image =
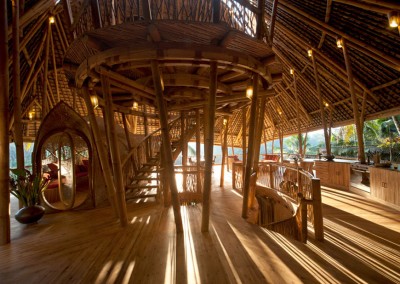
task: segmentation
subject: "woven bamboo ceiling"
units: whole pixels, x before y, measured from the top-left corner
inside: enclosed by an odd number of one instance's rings
[[[138,114],[138,133],[143,133],[143,114],[147,113],[151,131],[159,127],[150,62],[157,59],[162,70],[166,103],[171,114],[203,108],[208,93],[210,61],[218,62],[216,144],[220,141],[219,134],[223,116],[229,116],[229,144],[241,145],[240,136],[245,128],[242,119],[249,116],[250,101],[244,93],[255,72],[260,75],[259,94],[266,102],[263,140],[271,140],[280,130],[285,134],[296,134],[298,121],[303,132],[322,128],[321,111],[321,100],[328,124],[335,126],[353,123],[354,113],[349,86],[349,67],[351,67],[358,112],[363,120],[400,114],[400,28],[389,26],[388,15],[397,15],[400,25],[400,5],[397,1],[345,0],[268,0],[258,8],[258,1],[238,0],[221,0],[218,20],[213,19],[212,0],[141,1],[125,0],[62,0],[58,2],[43,0],[26,0],[20,10],[20,54],[23,127],[25,140],[33,140],[43,117],[43,92],[47,93],[48,107],[52,108],[58,101],[63,100],[85,117],[87,111],[79,89],[84,86],[102,102],[102,76],[109,78],[116,110],[129,114]],[[12,55],[13,48],[12,31],[12,5],[10,0],[8,6],[9,29],[10,105],[13,110]],[[338,38],[343,39],[348,55],[347,67],[342,47],[337,47]],[[261,32],[257,32],[257,20],[260,14],[265,17]],[[137,112],[130,110],[134,101],[140,103]],[[120,114],[116,113],[116,122],[121,123]],[[54,24],[49,23],[49,16],[54,16]],[[148,3],[149,9],[142,8],[144,2]],[[313,56],[308,58],[308,50],[312,50]],[[296,93],[300,101],[296,109]],[[97,115],[102,116],[101,109],[96,109]]]

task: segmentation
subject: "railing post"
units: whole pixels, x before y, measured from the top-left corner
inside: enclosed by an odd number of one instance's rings
[[[301,241],[306,244],[308,236],[307,225],[307,202],[303,196],[301,199],[300,208],[301,206]]]
[[[232,188],[235,189],[236,189],[236,166],[234,162],[232,164]]]
[[[270,187],[270,188],[274,188],[274,179],[272,167],[272,164],[270,164],[268,165],[269,171]]]
[[[324,241],[323,221],[322,206],[321,193],[320,180],[315,178],[314,177],[311,181],[312,189],[312,195],[314,215],[314,221],[315,239],[319,241]]]

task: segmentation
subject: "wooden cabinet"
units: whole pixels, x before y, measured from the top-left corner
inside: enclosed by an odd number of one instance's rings
[[[396,205],[400,206],[400,172],[388,169],[370,167],[370,176],[371,196]]]
[[[330,187],[340,189],[348,190],[350,182],[350,163],[339,162],[315,161],[316,177],[320,179],[321,185]]]

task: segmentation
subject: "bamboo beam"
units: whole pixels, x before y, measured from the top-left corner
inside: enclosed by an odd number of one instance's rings
[[[270,25],[268,37],[268,43],[272,45],[273,41],[273,38],[275,26],[277,13],[278,4],[279,0],[273,0],[272,8]]]
[[[360,116],[358,104],[357,99],[355,93],[353,77],[352,68],[350,58],[348,54],[347,45],[347,41],[343,39],[343,53],[348,76],[349,92],[350,90],[352,105],[353,109],[354,121],[356,128],[358,144],[358,158],[361,163],[365,165],[365,152],[364,148],[363,129],[363,122],[360,121]]]
[[[118,146],[117,135],[115,129],[115,123],[114,114],[112,106],[112,97],[111,93],[109,89],[110,84],[107,76],[101,75],[101,79],[103,90],[103,96],[105,99],[105,119],[110,133],[109,140],[109,146],[112,164],[114,175],[114,181],[116,197],[116,203],[119,215],[120,224],[123,227],[127,226],[128,222],[127,217],[127,213],[125,197],[125,190],[123,182],[123,178],[121,162],[119,150]]]
[[[395,10],[400,10],[400,4],[392,3],[394,2],[380,1],[371,1],[365,0],[362,2],[351,0],[333,0],[336,2],[341,3],[366,10],[375,12],[383,14],[388,14],[390,11]]]
[[[287,12],[298,18],[305,23],[321,31],[325,32],[329,35],[333,37],[340,36],[348,41],[348,45],[356,49],[366,55],[395,70],[400,71],[400,59],[387,55],[386,53],[375,48],[349,35],[344,32],[325,23],[315,18],[303,11],[288,3],[287,0],[281,0],[282,5],[281,8]]]
[[[205,111],[206,128],[204,132],[205,139],[205,167],[203,193],[203,200],[202,221],[201,228],[202,232],[208,232],[209,228],[210,207],[211,187],[212,164],[213,160],[213,154],[215,113],[216,102],[217,82],[217,62],[212,61],[210,65],[210,83],[209,94],[207,98],[207,103],[205,108],[206,112]]]
[[[314,54],[310,57],[312,57],[313,68],[316,87],[317,92],[318,96],[320,109],[321,115],[321,119],[324,132],[325,144],[326,149],[327,151],[327,155],[330,156],[331,154],[331,150],[329,136],[327,130],[326,117],[325,119],[324,103],[323,101],[319,78],[318,71],[316,63],[315,54]]]
[[[45,61],[43,76],[43,80],[44,86],[43,84],[42,104],[42,119],[46,116],[49,110],[48,102],[47,89],[47,85],[48,67],[49,53],[50,45],[51,25],[50,21],[48,21],[46,39],[46,46],[44,62]]]
[[[9,180],[9,137],[8,133],[9,129],[9,123],[8,119],[9,115],[9,79],[8,56],[8,33],[7,0],[0,0],[0,59],[0,117],[3,117],[0,120],[0,165],[1,169],[0,174],[0,245],[4,245],[10,242],[10,203]]]
[[[258,82],[259,78],[258,74],[253,74],[253,94],[251,104],[250,114],[249,129],[249,134],[248,151],[245,170],[243,189],[243,196],[242,217],[247,219],[249,197],[250,183],[250,177],[253,171],[252,167],[254,158],[255,134],[257,108],[258,92]]]
[[[222,128],[220,129],[223,129],[223,137],[221,137],[222,159],[221,168],[220,183],[220,187],[223,187],[224,185],[224,175],[225,167],[227,156],[227,143],[228,129],[228,125],[229,121],[228,117],[222,117]]]
[[[332,4],[332,0],[327,0],[327,3],[325,17],[325,23],[328,23],[330,19],[331,10]],[[319,50],[322,46],[326,36],[326,33],[324,32],[322,32],[321,38],[319,44],[318,43],[318,48]]]
[[[374,87],[369,90],[374,91],[375,91],[391,86],[400,82],[400,78],[398,78],[396,79],[391,81]]]
[[[94,141],[94,145],[96,146],[99,162],[103,173],[107,191],[109,201],[116,217],[118,217],[119,213],[117,209],[116,200],[116,195],[115,188],[112,176],[112,169],[110,168],[108,156],[107,152],[104,145],[103,138],[101,135],[100,131],[93,108],[88,90],[84,88],[79,91],[85,102],[91,127],[90,128],[92,132]]]
[[[55,49],[54,45],[53,36],[51,32],[50,37],[51,46],[52,54],[52,60],[54,71],[54,80],[56,88],[57,100],[57,104],[60,100],[60,94],[58,78],[57,68],[56,61]]]
[[[260,11],[257,15],[256,32],[256,36],[258,40],[262,40],[264,36],[268,36],[264,25],[265,7],[265,0],[258,0],[258,5],[257,5],[260,10]],[[271,44],[272,44],[272,42],[268,42]]]
[[[128,126],[126,115],[123,113],[122,112],[122,117],[123,121],[125,136],[126,136],[127,144],[129,151],[128,151],[129,153],[132,149],[132,145],[129,131]],[[132,155],[131,156],[131,160],[133,169],[136,173],[137,170],[137,167],[134,159]]]
[[[21,104],[21,93],[20,70],[20,45],[19,12],[19,0],[13,0],[12,3],[12,11],[13,17],[12,26],[12,30],[13,38],[12,36],[13,48],[12,56],[13,58],[13,112],[14,122],[14,130],[13,134],[16,148],[17,169],[21,170],[25,170],[24,163],[23,133],[22,123],[22,119],[21,115],[22,111]],[[20,202],[20,208],[23,204]]]
[[[98,0],[90,0],[90,4],[92,15],[92,23],[94,28],[97,29],[102,28],[102,25],[100,8]]]
[[[159,68],[158,63],[155,59],[151,61],[151,66],[153,77],[154,86],[156,95],[156,99],[160,115],[161,132],[162,134],[165,168],[165,173],[169,182],[175,220],[177,234],[183,233],[182,217],[181,219],[180,208],[177,186],[176,185],[174,169],[174,164],[172,156],[171,144],[169,135],[168,118],[167,110],[163,98],[163,93],[161,81],[161,77]]]

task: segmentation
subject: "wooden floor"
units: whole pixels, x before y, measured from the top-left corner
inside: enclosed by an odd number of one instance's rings
[[[126,228],[121,228],[109,208],[100,208],[93,210],[48,214],[37,224],[27,226],[18,224],[12,218],[12,244],[0,246],[0,283],[233,283],[400,283],[400,212],[352,193],[325,188],[323,192],[325,239],[323,243],[314,241],[310,230],[310,240],[306,245],[246,222],[240,216],[242,198],[227,185],[224,189],[214,185],[212,195],[212,213],[209,233],[200,233],[201,205],[180,207],[185,229],[184,234],[177,236],[174,227],[172,210],[163,208],[153,203],[132,203],[128,205],[130,225]],[[214,170],[214,179],[219,183],[218,170]]]

